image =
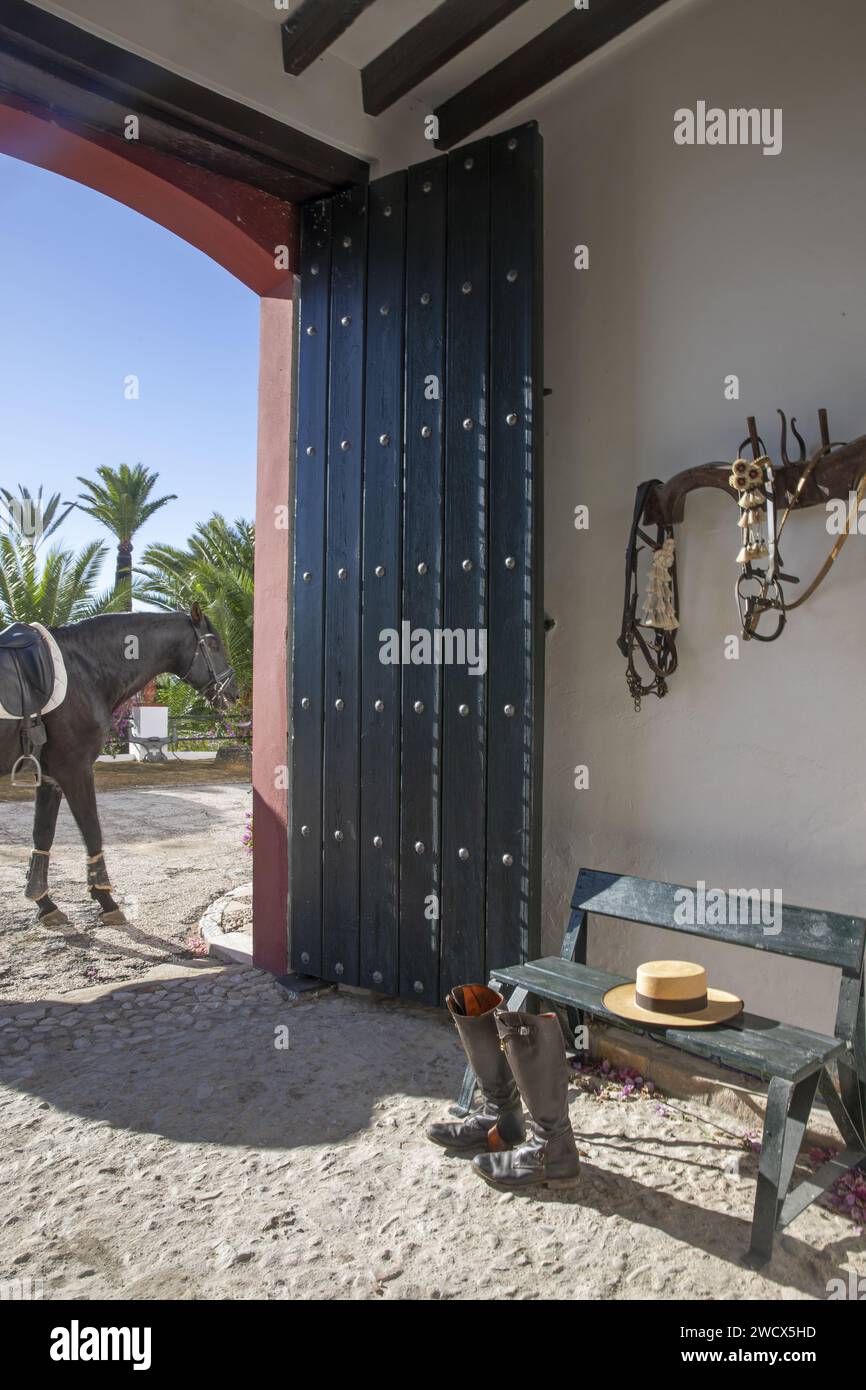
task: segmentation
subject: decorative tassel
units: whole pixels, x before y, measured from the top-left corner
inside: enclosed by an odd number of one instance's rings
[[[769,557],[769,548],[766,533],[766,479],[765,466],[769,461],[765,456],[750,462],[739,458],[733,462],[729,485],[737,491],[740,510],[738,526],[742,533],[742,545],[737,557],[737,563],[744,565]]]
[[[679,625],[674,605],[672,571],[675,557],[675,544],[673,536],[668,536],[654,552],[649,574],[646,595],[643,606],[642,621],[645,626],[657,629],[669,631],[675,630]]]

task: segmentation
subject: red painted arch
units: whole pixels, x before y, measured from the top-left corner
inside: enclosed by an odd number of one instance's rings
[[[256,576],[254,622],[253,796],[256,852],[254,858],[254,961],[280,975],[287,970],[288,832],[288,655],[290,636],[289,590],[291,535],[287,522],[292,494],[290,432],[291,407],[293,294],[299,224],[295,206],[245,184],[82,125],[9,95],[0,100],[0,151],[86,185],[143,214],[203,252],[262,297],[256,520]]]
[[[61,124],[47,112],[37,112],[25,102],[10,96],[0,104],[0,151],[84,184],[143,214],[200,249],[259,295],[289,293],[296,261],[297,217],[295,206],[252,187],[139,146],[134,142],[96,132],[65,119]]]

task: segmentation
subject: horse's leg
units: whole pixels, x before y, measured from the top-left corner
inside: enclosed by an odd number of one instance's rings
[[[49,856],[55,833],[56,823],[62,797],[62,792],[57,784],[44,779],[37,789],[36,794],[33,835],[33,851],[31,855],[25,892],[27,898],[36,902],[38,910],[38,923],[46,925],[62,925],[68,923],[68,919],[48,895],[48,876]]]
[[[87,765],[83,770],[78,770],[63,780],[63,790],[74,818],[84,840],[87,852],[87,882],[91,897],[99,904],[101,921],[108,925],[124,925],[127,919],[113,898],[102,849],[102,834],[98,814],[92,766]]]

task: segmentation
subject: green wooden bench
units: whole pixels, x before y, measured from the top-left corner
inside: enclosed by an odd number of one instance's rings
[[[675,920],[677,885],[584,868],[578,875],[560,956],[492,970],[491,984],[509,994],[507,1008],[535,1011],[547,1000],[565,1013],[572,1031],[588,1017],[648,1036],[671,1047],[769,1083],[750,1244],[745,1261],[756,1268],[770,1260],[775,1232],[786,1226],[850,1168],[866,1166],[866,1009],[864,1005],[864,948],[866,920],[785,904],[781,910],[781,930],[771,935],[759,924],[683,925]],[[601,1002],[605,992],[626,979],[585,964],[588,914],[658,927],[840,968],[841,972],[835,1032],[831,1037],[745,1012],[728,1024],[706,1029],[663,1029],[632,1023],[610,1013]],[[790,1183],[816,1094],[821,1095],[847,1147],[790,1192]],[[472,1103],[476,1079],[468,1068],[455,1110],[465,1115]],[[679,951],[687,958],[701,957],[699,948]]]

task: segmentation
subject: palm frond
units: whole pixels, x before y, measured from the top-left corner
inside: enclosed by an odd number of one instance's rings
[[[158,543],[147,547],[137,570],[142,600],[158,608],[170,609],[185,608],[197,601],[206,610],[221,636],[243,692],[248,695],[252,684],[253,613],[255,533],[253,524],[241,518],[230,524],[221,514],[214,514],[208,521],[199,524],[184,550]]]

